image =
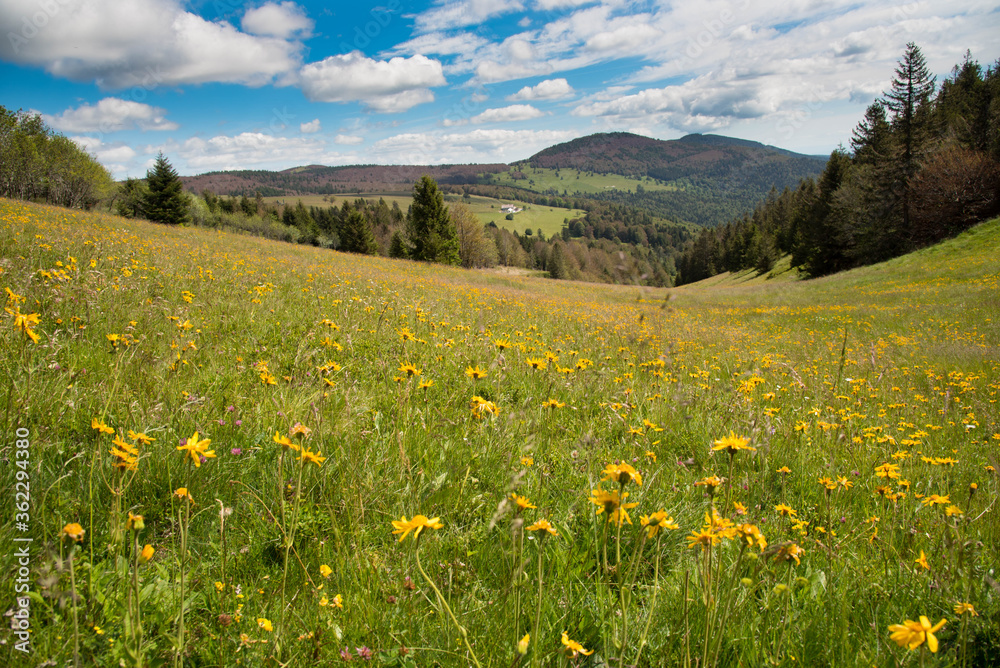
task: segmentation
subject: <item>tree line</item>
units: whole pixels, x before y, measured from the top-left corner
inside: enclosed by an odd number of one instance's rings
[[[47,127],[39,116],[20,111],[14,112],[0,105],[0,196],[48,203],[67,207],[88,209],[96,205],[114,189],[114,183],[110,174],[100,163],[71,140]]]
[[[807,277],[815,277],[892,258],[947,238],[1000,212],[1000,61],[985,69],[968,53],[938,88],[918,46],[910,42],[896,68],[890,89],[870,105],[851,135],[849,148],[835,149],[818,179],[805,179],[795,188],[772,192],[752,210],[717,228],[703,230],[676,259],[678,284],[694,282],[722,272],[755,269],[762,274],[771,270],[776,259],[786,254]]]

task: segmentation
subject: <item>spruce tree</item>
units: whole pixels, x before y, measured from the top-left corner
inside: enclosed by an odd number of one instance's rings
[[[366,216],[357,209],[353,209],[349,213],[341,228],[340,237],[341,245],[339,250],[347,252],[373,255],[377,253],[378,247],[371,225]]]
[[[178,224],[186,222],[188,218],[186,197],[183,192],[183,185],[177,173],[161,151],[152,169],[147,172],[147,179],[148,192],[145,197],[143,212],[148,220],[166,224]]]
[[[931,134],[930,99],[935,87],[934,78],[930,73],[919,47],[910,41],[907,46],[902,60],[898,63],[890,91],[885,94],[885,103],[892,116],[892,126],[898,139],[900,150],[897,163],[898,169],[898,187],[902,206],[903,230],[908,231],[910,227],[911,182],[917,171],[924,147]]]
[[[438,189],[436,182],[425,174],[414,186],[413,199],[407,224],[407,234],[411,249],[410,257],[416,260],[456,265],[460,263],[459,248],[456,229],[444,204],[443,195]]]

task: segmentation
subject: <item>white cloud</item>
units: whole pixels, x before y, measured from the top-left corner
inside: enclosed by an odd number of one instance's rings
[[[540,10],[547,11],[557,9],[561,9],[569,7],[574,7],[592,3],[597,0],[536,0],[535,4]]]
[[[504,14],[523,9],[523,4],[518,0],[439,0],[435,6],[415,16],[415,27],[420,32],[430,32],[444,30],[472,25],[478,25],[491,18]]]
[[[623,25],[613,30],[598,33],[587,39],[585,44],[586,48],[595,51],[610,51],[626,49],[634,49],[635,45],[658,39],[663,33],[658,29],[650,25],[640,24],[638,25]]]
[[[300,124],[300,132],[305,134],[309,134],[318,132],[322,129],[320,120],[317,118],[312,121]]]
[[[304,10],[293,2],[288,1],[279,3],[269,2],[260,7],[248,10],[244,15],[241,23],[243,30],[249,33],[287,39],[295,36],[308,37],[313,27],[313,21],[306,16]]]
[[[534,86],[526,86],[522,88],[516,93],[507,97],[508,100],[515,101],[544,100],[552,100],[564,98],[572,95],[574,91],[565,78],[545,80]]]
[[[348,54],[332,56],[318,62],[307,64],[300,70],[299,84],[306,96],[312,101],[335,102],[362,101],[374,110],[384,112],[399,112],[434,99],[428,87],[446,84],[440,62],[418,54],[409,58],[395,57],[387,61],[379,61],[368,58],[358,51]]]
[[[107,133],[129,129],[170,131],[179,128],[177,124],[165,118],[166,113],[164,109],[133,101],[109,97],[101,100],[94,105],[84,104],[76,108],[67,109],[57,116],[43,115],[43,120],[57,130],[76,133],[89,132],[98,132]]]
[[[102,88],[115,89],[134,86],[150,89],[160,86],[213,82],[235,83],[256,86],[265,84],[294,69],[299,62],[300,43],[242,33],[227,22],[212,22],[182,9],[177,0],[59,0],[44,4],[34,0],[5,0],[0,6],[0,25],[16,27],[0,43],[0,58],[23,65],[42,67],[54,76],[82,82],[93,81]]]
[[[530,105],[511,105],[506,107],[489,109],[471,118],[471,122],[475,124],[489,123],[510,122],[533,119],[545,115],[540,110]]]
[[[140,170],[135,158],[139,155],[132,147],[120,142],[106,144],[101,139],[91,136],[72,136],[69,138],[84,150],[92,155],[111,172],[113,177],[117,179],[125,178],[130,172],[134,174],[139,173],[144,175],[144,169]]]
[[[340,134],[337,134],[333,140],[335,144],[344,145],[359,145],[364,142],[364,138],[360,136]]]
[[[502,63],[494,61],[482,61],[476,67],[476,79],[483,83],[493,83],[534,76],[549,74],[553,69],[550,63]]]
[[[385,164],[448,164],[482,162],[508,162],[523,159],[549,146],[575,138],[583,134],[574,130],[527,130],[478,129],[465,133],[406,133],[380,140],[373,145],[373,153]]]
[[[179,144],[171,143],[164,147],[165,152],[174,153],[184,160],[189,171],[241,169],[250,165],[295,166],[312,163],[325,164],[336,163],[343,164],[345,156],[329,151],[326,141],[316,137],[283,137],[261,132],[244,132],[234,136],[218,135],[207,139],[192,137]]]

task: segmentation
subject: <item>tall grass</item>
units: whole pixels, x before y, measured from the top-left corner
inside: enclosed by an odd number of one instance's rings
[[[8,665],[72,662],[77,639],[82,665],[309,665],[368,659],[386,665],[830,665],[995,665],[998,649],[996,474],[1000,444],[996,253],[1000,221],[992,221],[943,246],[879,266],[807,283],[671,291],[570,284],[341,254],[197,228],[175,228],[0,200],[0,280],[9,311],[0,325],[0,408],[8,435],[20,426],[31,431],[32,657],[22,657],[7,630],[0,654]],[[899,647],[888,628],[922,616],[938,623],[939,652]],[[425,528],[417,546],[398,542],[391,524],[416,517],[440,518],[441,529]],[[16,466],[6,466],[3,541],[12,546]],[[73,521],[86,531],[69,567],[60,531]],[[732,432],[757,449],[732,457],[711,447]],[[183,447],[195,431],[214,455],[195,462]],[[134,472],[122,466],[113,438],[138,449]],[[753,524],[768,544],[748,543],[731,527]],[[128,511],[145,518],[141,536],[123,530]],[[624,506],[602,501],[595,491],[629,493]],[[641,476],[625,485],[614,472],[627,463]],[[156,550],[148,564],[135,560],[139,540]],[[3,550],[5,573],[17,572],[12,550]],[[899,478],[878,477],[886,462],[898,466]],[[12,435],[2,445],[5,460],[16,461]],[[649,530],[668,516],[680,529]],[[544,518],[555,532],[524,530]],[[953,612],[956,603],[970,603],[978,614]],[[14,577],[1,590],[13,601]],[[37,325],[16,318],[38,313]]]

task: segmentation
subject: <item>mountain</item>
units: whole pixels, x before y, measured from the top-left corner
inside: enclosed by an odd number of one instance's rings
[[[333,167],[310,165],[277,172],[254,170],[215,172],[183,178],[186,189],[200,194],[204,190],[230,195],[296,196],[313,194],[364,193],[408,194],[421,175],[428,174],[449,191],[475,186],[477,193],[516,199],[518,192],[580,201],[588,199],[611,202],[641,209],[666,220],[709,226],[721,224],[751,209],[773,188],[795,187],[802,178],[818,176],[827,158],[803,155],[756,142],[715,135],[692,134],[677,140],[660,140],[629,133],[599,133],[552,146],[519,163],[421,166],[364,165]]]
[[[772,189],[794,188],[803,178],[816,176],[821,173],[827,161],[826,157],[803,155],[757,142],[714,135],[691,134],[676,140],[660,140],[623,132],[590,135],[547,148],[520,164],[535,169],[575,170],[595,174],[616,174],[639,180],[634,192],[610,189],[590,195],[595,199],[626,203],[667,218],[710,226],[725,222],[749,210]]]

